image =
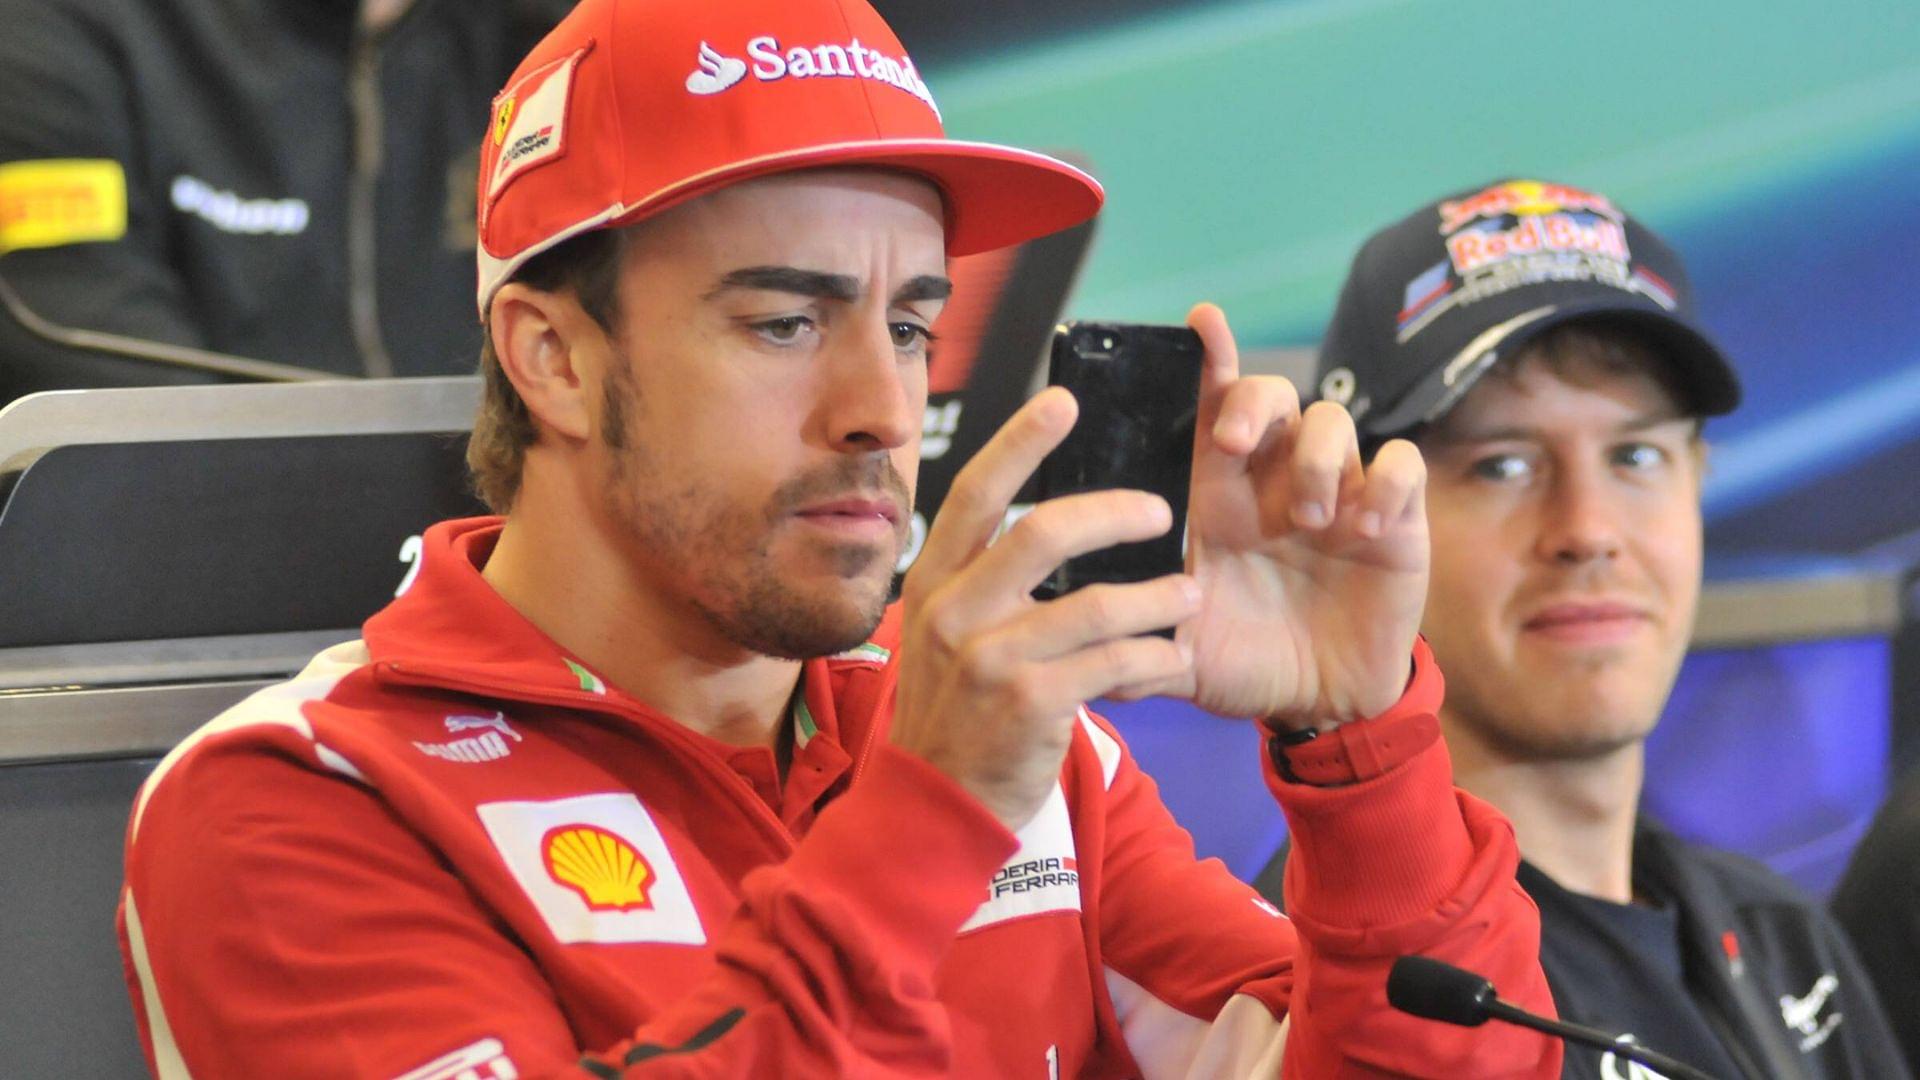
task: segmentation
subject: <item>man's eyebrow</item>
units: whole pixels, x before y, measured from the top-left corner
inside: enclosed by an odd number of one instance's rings
[[[894,305],[929,300],[945,300],[953,293],[953,285],[950,279],[937,275],[920,275],[909,280],[893,296],[892,301]]]
[[[733,289],[772,291],[846,302],[856,301],[861,293],[860,282],[851,276],[803,269],[789,266],[753,266],[734,270],[725,274],[717,287],[706,295],[707,300]]]
[[[1515,441],[1541,441],[1545,433],[1542,428],[1510,425],[1484,428],[1458,428],[1438,427],[1430,434],[1431,442],[1437,446],[1460,445],[1475,443]],[[1686,422],[1693,419],[1679,411],[1660,410],[1634,417],[1618,425],[1614,430],[1618,433],[1637,433],[1669,424]]]
[[[1620,431],[1637,432],[1665,425],[1692,421],[1696,418],[1678,410],[1664,410],[1656,412],[1649,413],[1621,425]]]
[[[742,268],[728,272],[704,299],[710,299],[732,289],[771,291],[851,303],[861,296],[861,282],[852,276],[785,266],[768,265]],[[944,300],[951,295],[954,286],[948,278],[938,275],[921,275],[908,280],[894,295],[890,302],[895,305],[930,300]]]
[[[1522,441],[1537,438],[1538,430],[1514,426],[1501,427],[1473,428],[1457,425],[1439,425],[1428,432],[1426,441],[1438,446],[1449,446],[1498,441]]]

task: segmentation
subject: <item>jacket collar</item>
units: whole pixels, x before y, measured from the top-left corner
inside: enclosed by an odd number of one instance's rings
[[[652,711],[608,682],[537,628],[490,586],[480,573],[501,535],[502,517],[477,517],[440,522],[425,531],[417,576],[404,593],[365,624],[363,631],[371,661],[378,668],[411,681],[517,699],[553,701],[626,713]],[[898,641],[899,610],[896,604],[867,643],[840,655],[807,661],[802,667],[806,721],[796,720],[802,740],[811,736],[807,724],[827,730],[868,727],[891,698],[893,645]]]
[[[1682,946],[1690,984],[1697,990],[1705,1016],[1721,1031],[1723,1046],[1746,1075],[1754,1078],[1802,1075],[1804,1066],[1781,1020],[1777,1004],[1761,977],[1749,977],[1742,951],[1764,943],[1750,940],[1743,944],[1738,934],[1747,927],[1733,898],[1700,857],[1692,853],[1688,845],[1644,812],[1636,820],[1632,875],[1650,891],[1674,903],[1680,915]]]

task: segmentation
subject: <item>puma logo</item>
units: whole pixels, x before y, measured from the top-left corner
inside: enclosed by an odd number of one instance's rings
[[[1818,977],[1805,996],[1781,995],[1779,1001],[1783,1022],[1790,1028],[1800,1033],[1799,1047],[1803,1053],[1809,1053],[1824,1043],[1843,1019],[1843,1014],[1837,1009],[1831,1011],[1822,1019],[1820,1014],[1840,985],[1837,976],[1830,972]]]

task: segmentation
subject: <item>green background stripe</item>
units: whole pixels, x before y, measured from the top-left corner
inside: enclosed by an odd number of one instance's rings
[[[1920,139],[1920,3],[1559,3],[1320,0],[1306,3],[1228,3],[1154,16],[1080,37],[927,70],[951,135],[1071,151],[1089,160],[1110,191],[1100,237],[1071,309],[1078,316],[1170,321],[1203,296],[1223,302],[1250,344],[1316,341],[1351,252],[1367,233],[1441,193],[1505,174],[1531,174],[1598,188],[1663,229],[1679,227],[1696,208],[1803,179],[1890,141]]]

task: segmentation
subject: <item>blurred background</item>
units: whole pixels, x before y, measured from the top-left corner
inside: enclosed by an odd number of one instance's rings
[[[1074,317],[1176,322],[1196,298],[1221,302],[1245,345],[1310,347],[1318,340],[1353,251],[1367,234],[1443,193],[1507,175],[1540,176],[1603,192],[1663,232],[1689,262],[1707,323],[1740,366],[1748,391],[1742,410],[1711,428],[1717,451],[1708,512],[1715,523],[1741,518],[1791,486],[1849,470],[1920,432],[1920,207],[1912,179],[1920,162],[1920,7],[1909,2],[1547,5],[1496,0],[1468,5],[1425,0],[1059,3],[977,0],[964,11],[903,1],[883,6],[922,60],[952,135],[1066,150],[1087,161],[1110,191],[1097,240],[1067,311]],[[1836,522],[1803,521],[1822,549],[1851,551],[1868,536]],[[1722,547],[1765,548],[1760,538],[1721,530]]]
[[[1650,751],[1648,807],[1687,835],[1759,855],[1817,892],[1830,886],[1898,763],[1907,761],[1920,698],[1906,616],[1909,572],[1920,549],[1920,197],[1920,5],[1898,1],[1598,5],[1394,0],[1052,3],[981,0],[963,7],[898,0],[881,6],[919,59],[952,135],[1053,149],[1087,163],[1110,193],[1066,316],[1174,322],[1199,298],[1223,304],[1245,346],[1263,350],[1273,371],[1305,373],[1352,254],[1366,235],[1444,193],[1510,175],[1562,181],[1607,194],[1663,234],[1687,260],[1705,323],[1735,360],[1746,385],[1742,409],[1709,425],[1713,466],[1706,494],[1710,587],[1699,643]],[[1254,774],[1245,731],[1166,703],[1109,707],[1201,847],[1249,874],[1278,839],[1279,823]]]

